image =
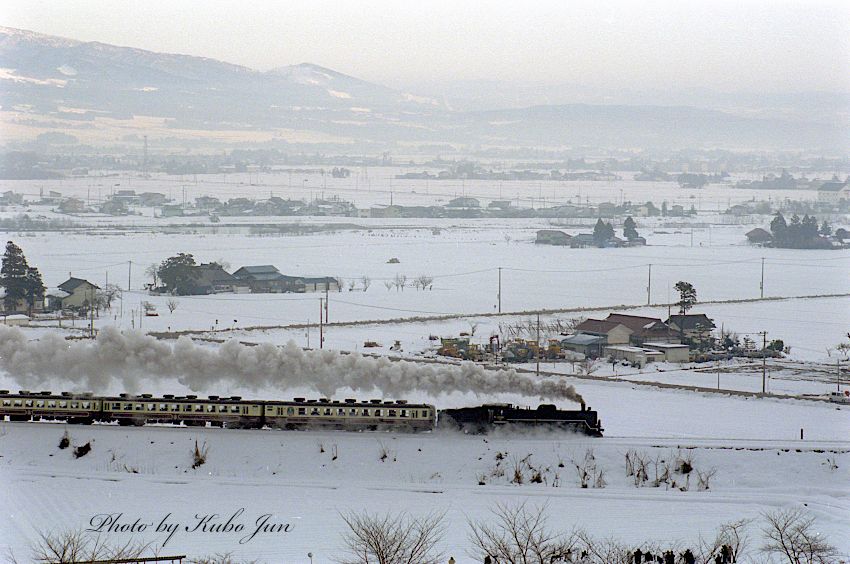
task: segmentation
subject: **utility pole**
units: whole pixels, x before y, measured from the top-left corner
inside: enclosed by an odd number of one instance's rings
[[[319,324],[320,332],[319,337],[319,341],[320,349],[324,348],[323,347],[323,342],[324,338],[323,333],[323,311],[324,309],[323,298],[319,298],[320,303]]]
[[[501,313],[502,309],[501,308],[501,298],[502,294],[501,289],[501,281],[502,267],[498,267],[498,290],[497,294],[498,308],[498,313]]]
[[[648,274],[647,297],[647,305],[648,307],[651,303],[651,278],[652,264],[648,264]]]
[[[131,260],[129,261],[128,262],[128,277],[127,292],[130,292],[131,288],[131,276],[132,264],[132,260]]]
[[[760,298],[764,298],[764,266],[765,260],[763,256],[761,259],[761,270],[760,291]]]
[[[762,375],[763,379],[762,386],[762,394],[766,394],[766,344],[767,346],[766,339],[767,331],[762,331],[763,340],[762,359],[763,360],[762,367]]]
[[[324,311],[324,322],[328,324],[328,317],[329,289],[330,279],[326,280]]]
[[[539,378],[540,372],[540,315],[538,312],[537,317],[537,341],[536,370],[536,374]]]
[[[840,377],[841,373],[840,364],[840,359],[836,359],[836,366],[837,372],[836,370],[837,384],[837,391],[839,392],[841,391],[840,384]]]

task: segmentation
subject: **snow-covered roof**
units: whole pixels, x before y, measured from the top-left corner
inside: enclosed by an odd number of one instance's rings
[[[51,297],[60,298],[64,298],[70,296],[71,294],[59,288],[51,288],[46,291],[46,296]]]

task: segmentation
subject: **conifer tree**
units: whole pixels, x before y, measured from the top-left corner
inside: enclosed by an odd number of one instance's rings
[[[4,298],[5,311],[8,313],[15,311],[19,303],[27,299],[27,276],[29,268],[25,257],[21,249],[13,241],[8,241],[6,247],[2,260],[2,268],[0,268],[0,286],[4,286],[6,294]]]

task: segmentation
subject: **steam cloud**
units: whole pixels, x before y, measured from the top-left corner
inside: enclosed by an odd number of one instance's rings
[[[19,329],[0,327],[0,369],[5,370],[22,386],[37,388],[50,384],[72,385],[74,389],[102,392],[119,381],[126,392],[136,393],[142,379],[165,382],[175,379],[192,390],[224,393],[233,386],[255,389],[311,388],[328,397],[343,388],[366,392],[378,390],[388,397],[399,397],[412,392],[423,392],[433,397],[452,392],[470,392],[478,394],[514,393],[541,399],[583,401],[574,388],[562,380],[540,379],[511,370],[487,370],[471,363],[455,366],[434,364],[429,365],[322,350],[304,351],[292,341],[282,348],[271,344],[247,346],[231,340],[217,347],[201,346],[182,336],[172,345],[137,332],[123,333],[114,328],[104,328],[93,342],[70,342],[57,334],[49,334],[37,341],[29,341]]]

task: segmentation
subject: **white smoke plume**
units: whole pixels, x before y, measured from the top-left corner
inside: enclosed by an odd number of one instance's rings
[[[123,333],[114,328],[104,328],[94,341],[69,341],[57,334],[50,334],[32,342],[19,329],[0,327],[0,367],[22,386],[34,389],[49,385],[67,385],[75,391],[101,392],[119,383],[126,392],[137,393],[142,379],[166,382],[176,380],[194,391],[225,393],[232,386],[251,389],[270,389],[310,388],[329,397],[343,387],[362,392],[379,391],[387,397],[401,397],[410,392],[423,392],[433,397],[454,392],[482,394],[512,393],[541,399],[583,401],[575,389],[563,380],[541,379],[512,370],[487,370],[471,363],[456,365],[424,364],[369,357],[326,350],[305,351],[291,341],[283,347],[267,344],[247,346],[232,340],[215,347],[199,345],[182,336],[173,345],[136,332]]]

